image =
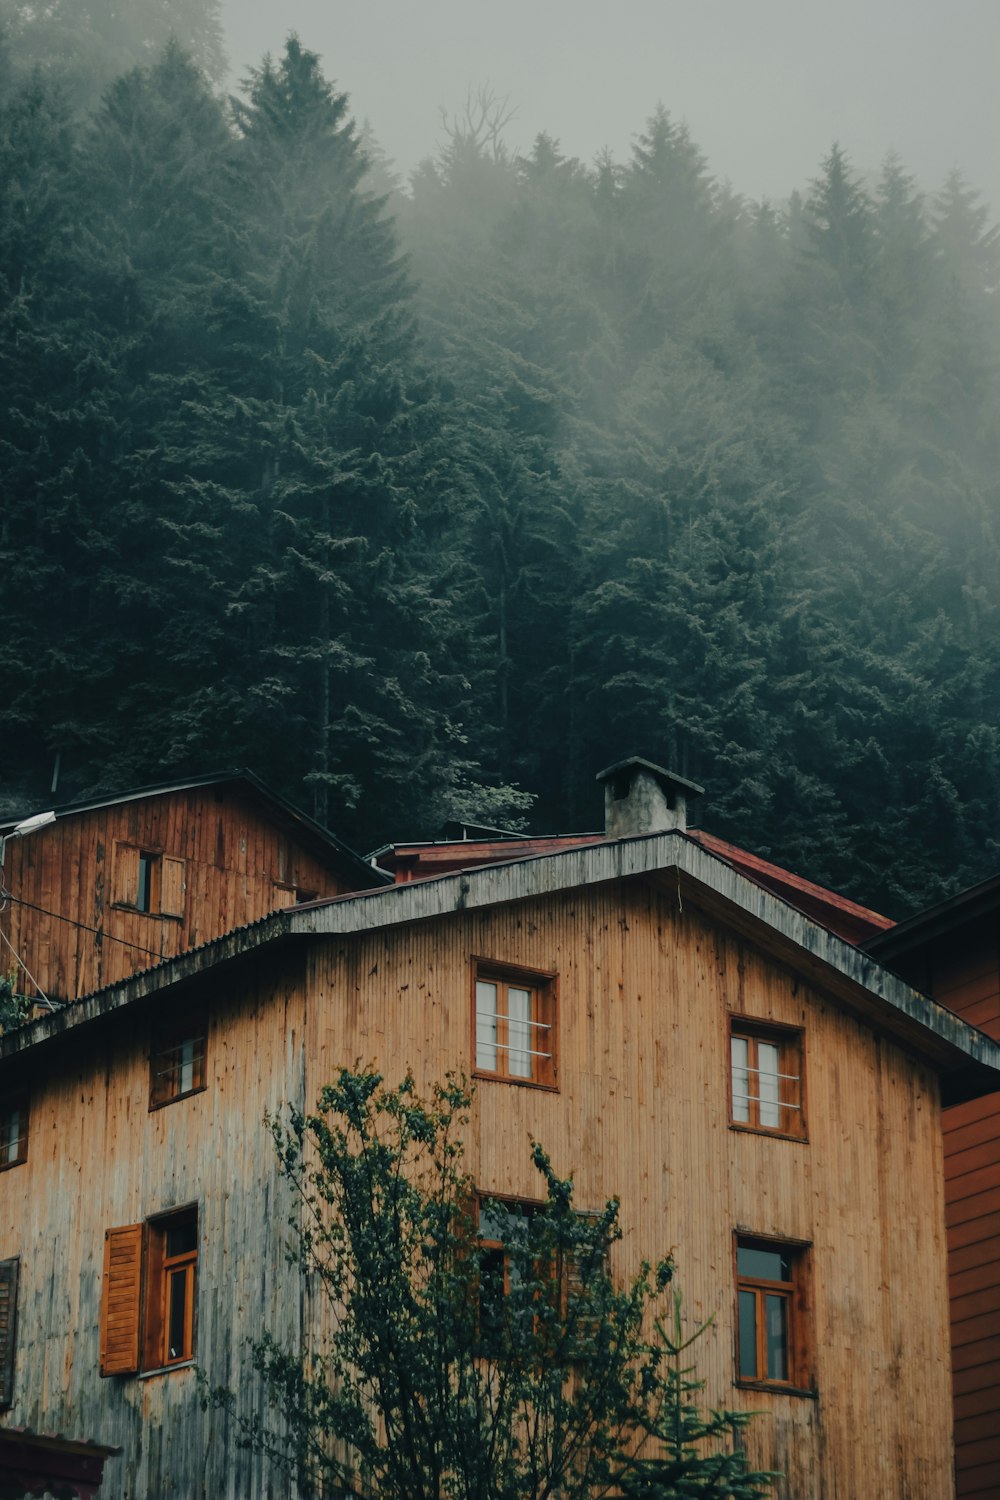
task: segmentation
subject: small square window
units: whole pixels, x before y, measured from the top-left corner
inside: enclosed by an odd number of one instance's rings
[[[202,1090],[205,1086],[206,1029],[203,1021],[190,1021],[170,1028],[155,1035],[150,1055],[150,1109],[156,1108]]]
[[[740,1235],[736,1236],[737,1318],[736,1373],[739,1382],[789,1387],[801,1390],[808,1385],[808,1327],[806,1293],[806,1266],[808,1246]]]
[[[778,1027],[732,1017],[730,1040],[731,1122],[734,1126],[797,1139],[805,1139],[803,1072],[803,1034],[799,1029]]]
[[[28,1101],[25,1096],[0,1098],[0,1170],[22,1163],[27,1159],[28,1139]]]
[[[552,1088],[557,1086],[557,1013],[555,976],[535,971],[511,969],[480,961],[475,964],[473,1029],[475,1041],[475,1075]]]

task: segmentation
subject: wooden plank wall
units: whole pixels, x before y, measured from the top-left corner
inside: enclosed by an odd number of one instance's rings
[[[940,1117],[936,1079],[760,955],[709,925],[688,904],[680,915],[669,896],[634,886],[561,895],[348,941],[332,940],[313,951],[307,1093],[311,1094],[342,1065],[374,1059],[396,1080],[410,1066],[422,1088],[472,1057],[468,996],[471,953],[559,973],[561,1055],[558,1095],[488,1080],[478,1084],[468,1162],[483,1189],[538,1196],[529,1142],[540,1139],[561,1173],[575,1172],[578,1205],[593,1208],[618,1193],[626,1232],[615,1258],[621,1274],[673,1247],[691,1322],[714,1321],[697,1348],[708,1401],[765,1413],[752,1427],[749,1446],[755,1461],[786,1474],[778,1493],[787,1500],[942,1499],[952,1494],[950,1408]],[[812,1242],[816,1399],[735,1388],[732,1235],[737,1228]],[[727,1127],[728,1010],[806,1027],[810,1140],[805,1144],[736,1132]]]
[[[301,984],[288,957],[280,978],[261,968],[241,982],[238,999],[227,998],[213,985],[207,1042],[208,1090],[149,1112],[149,1013],[119,1019],[115,1032],[73,1043],[57,1062],[50,1056],[32,1088],[32,1132],[27,1163],[0,1174],[0,1258],[21,1255],[14,1399],[7,1423],[123,1446],[124,1453],[107,1461],[101,1500],[135,1500],[144,1496],[253,1500],[288,1494],[283,1484],[275,1489],[257,1463],[237,1447],[232,1423],[220,1412],[202,1414],[194,1367],[144,1377],[99,1375],[99,1315],[105,1230],[196,1202],[198,1210],[195,1355],[213,1381],[248,1393],[247,1412],[264,1410],[252,1378],[247,1342],[268,1326],[295,1345],[300,1335],[300,1294],[283,1261],[284,1228],[290,1207],[262,1121],[265,1112],[305,1099]]]
[[[266,817],[259,806],[232,790],[212,787],[172,792],[74,815],[7,847],[5,881],[15,899],[0,917],[0,926],[44,993],[54,999],[73,999],[261,917],[294,897],[288,888],[298,887],[322,896],[338,895],[347,887],[318,858]],[[115,903],[115,847],[117,843],[184,859],[186,887],[183,918],[133,911]],[[0,956],[0,972],[6,972],[12,959],[6,946]],[[33,992],[22,972],[17,983],[22,992]]]
[[[340,1066],[373,1061],[394,1081],[410,1067],[423,1089],[452,1069],[471,1068],[470,957],[474,954],[559,973],[560,1092],[480,1082],[470,1126],[467,1160],[483,1190],[538,1196],[529,1142],[542,1140],[560,1173],[574,1172],[581,1209],[620,1195],[625,1238],[614,1250],[619,1274],[673,1248],[691,1324],[714,1320],[696,1349],[708,1401],[760,1412],[748,1439],[754,1462],[783,1471],[781,1500],[947,1500],[952,1493],[940,1116],[935,1078],[763,956],[645,883],[631,882],[454,915],[406,928],[284,947],[241,968],[226,991],[210,972],[200,992],[210,1006],[206,1092],[148,1112],[149,1012],[121,1017],[101,1034],[44,1052],[32,1094],[32,1135],[27,1163],[0,1174],[0,1259],[19,1254],[23,1273],[13,1423],[125,1446],[106,1468],[105,1500],[156,1494],[231,1500],[287,1499],[288,1489],[235,1448],[232,1427],[200,1412],[192,1372],[99,1379],[98,1318],[104,1231],[194,1200],[200,1208],[196,1354],[212,1384],[228,1383],[260,1406],[244,1343],[266,1326],[297,1336],[303,1303],[282,1258],[284,1199],[261,1116],[286,1100],[311,1102]],[[811,1242],[815,1398],[734,1387],[733,1233],[736,1228]],[[806,1027],[809,1142],[751,1136],[728,1127],[728,1019],[729,1010]]]
[[[956,1490],[962,1500],[994,1500],[1000,1492],[1000,1095],[993,1095],[948,1109],[943,1114],[955,1407]],[[995,919],[962,934],[961,941],[939,945],[930,956],[929,990],[937,998],[995,1039],[1000,1041],[1000,950]]]

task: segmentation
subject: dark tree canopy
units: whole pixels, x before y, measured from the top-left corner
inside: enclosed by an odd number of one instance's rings
[[[521,156],[508,146],[508,102],[486,89],[443,118],[440,148],[402,191],[370,124],[357,128],[347,95],[297,37],[254,69],[229,106],[211,88],[219,67],[217,6],[0,3],[7,24],[0,109],[0,457],[4,489],[0,560],[12,599],[1,644],[5,795],[11,806],[44,799],[59,754],[63,797],[228,764],[248,764],[358,844],[435,834],[445,816],[559,832],[600,825],[593,773],[625,753],[642,753],[708,785],[705,816],[714,829],[897,915],[994,871],[1000,851],[1000,745],[995,724],[1000,675],[1000,311],[1000,230],[961,173],[924,192],[895,157],[865,181],[838,145],[785,203],[749,204],[717,181],[686,127],[660,105],[639,131],[629,160],[578,163],[545,133]],[[76,34],[111,28],[99,57]]]

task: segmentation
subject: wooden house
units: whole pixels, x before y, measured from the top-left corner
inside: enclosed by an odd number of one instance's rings
[[[0,825],[0,840],[6,839],[0,919],[0,973],[13,972],[17,991],[40,1002],[64,1003],[258,919],[279,907],[382,884],[385,877],[247,771],[168,783],[55,809],[54,821],[17,838],[18,819]]]
[[[624,1237],[612,1250],[616,1275],[673,1248],[691,1320],[712,1322],[697,1349],[707,1402],[759,1412],[747,1440],[753,1462],[781,1471],[780,1500],[946,1500],[953,1494],[941,1110],[1000,1087],[1000,1047],[685,831],[686,782],[633,762],[608,779],[610,838],[286,908],[109,986],[0,1040],[0,1094],[24,1121],[23,1143],[0,1168],[0,1275],[11,1311],[0,1345],[0,1422],[37,1431],[76,1432],[123,1451],[107,1462],[102,1496],[288,1497],[283,1476],[237,1446],[231,1424],[200,1409],[195,1366],[260,1408],[245,1341],[267,1326],[295,1345],[309,1307],[283,1257],[286,1202],[262,1115],[312,1102],[341,1066],[373,1060],[393,1082],[410,1069],[423,1090],[454,1068],[476,1077],[466,1160],[482,1192],[530,1200],[539,1194],[529,1142],[543,1141],[559,1173],[573,1171],[581,1210],[619,1195]],[[760,1338],[766,1297],[775,1334]]]
[[[963,1500],[993,1500],[1000,1492],[1000,1094],[994,1093],[955,1104],[943,1112],[946,1227],[948,1242],[955,1429],[956,1489]],[[995,877],[899,924],[865,946],[882,962],[1000,1043],[1000,877]]]

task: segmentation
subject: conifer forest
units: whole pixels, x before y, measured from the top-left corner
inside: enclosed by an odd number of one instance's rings
[[[557,121],[524,154],[508,146],[504,99],[484,86],[444,119],[438,148],[405,180],[351,113],[349,60],[320,59],[294,35],[227,96],[215,4],[137,0],[111,47],[94,40],[101,3],[1,4],[0,16],[0,501],[2,801],[9,812],[44,807],[58,756],[58,800],[245,765],[357,847],[436,834],[446,818],[553,833],[601,827],[597,770],[640,753],[706,786],[706,827],[897,917],[1000,868],[1000,230],[961,172],[919,187],[900,158],[864,177],[837,144],[780,203],[749,202],[721,183],[669,103],[638,102],[632,153],[584,163],[562,152]]]

